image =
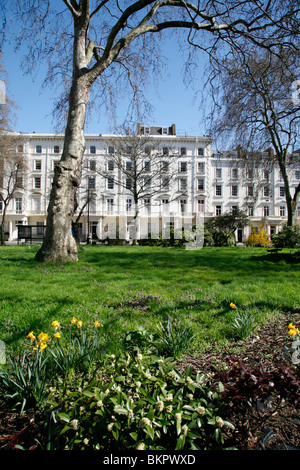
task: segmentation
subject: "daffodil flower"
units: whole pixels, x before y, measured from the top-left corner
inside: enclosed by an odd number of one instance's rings
[[[52,326],[55,330],[59,329],[60,325],[60,323],[59,322],[55,320],[55,321],[52,322]]]

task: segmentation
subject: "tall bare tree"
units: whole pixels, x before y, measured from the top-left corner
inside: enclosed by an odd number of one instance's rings
[[[41,52],[48,58],[53,79],[61,73],[67,86],[68,110],[64,147],[60,163],[56,168],[48,210],[46,233],[42,246],[35,259],[43,261],[66,261],[77,260],[77,247],[70,231],[74,207],[74,193],[80,182],[80,170],[84,149],[84,125],[92,87],[96,81],[104,88],[110,78],[116,83],[117,71],[124,69],[136,95],[137,80],[142,76],[140,72],[153,64],[153,54],[155,37],[161,40],[161,33],[167,30],[186,31],[189,42],[205,48],[212,57],[223,51],[221,45],[226,49],[238,46],[240,38],[276,50],[277,45],[283,43],[297,48],[299,37],[299,4],[288,0],[255,0],[243,1],[234,0],[223,2],[212,0],[187,1],[179,0],[138,0],[133,2],[114,0],[49,0],[39,1],[33,0],[13,1],[3,0],[1,12],[17,11],[17,17],[13,15],[14,27],[21,22],[21,30],[16,38],[21,44],[25,41],[28,52],[26,63],[28,68],[41,59]],[[54,59],[55,55],[66,60],[58,66]],[[71,65],[71,76],[65,70]],[[72,47],[72,55],[68,54]]]
[[[161,142],[149,135],[138,135],[134,130],[126,128],[123,134],[110,139],[108,142],[110,153],[106,160],[99,161],[95,171],[105,178],[106,182],[106,186],[113,186],[119,188],[122,193],[132,196],[133,202],[133,218],[132,223],[134,234],[133,243],[135,245],[140,235],[140,215],[141,211],[146,205],[149,212],[162,203],[162,194],[168,194],[168,203],[177,198],[183,194],[173,190],[175,187],[174,182],[175,176],[178,172],[177,163],[172,145],[161,147]]]
[[[4,245],[4,236],[7,212],[9,206],[19,190],[21,195],[24,188],[25,180],[26,166],[24,158],[22,142],[20,140],[19,136],[11,131],[14,120],[14,112],[16,105],[7,94],[6,77],[6,72],[3,65],[1,54],[0,56],[0,83],[1,87],[0,106],[0,210],[0,244]],[[18,203],[22,204],[19,199]]]
[[[215,88],[216,109],[214,109],[212,131],[217,139],[226,140],[228,144],[234,147],[239,147],[239,156],[246,166],[259,167],[270,171],[274,165],[278,165],[282,177],[287,208],[287,225],[293,225],[296,207],[300,192],[300,183],[294,188],[291,182],[294,167],[300,169],[299,140],[300,120],[300,100],[293,99],[293,86],[300,75],[300,56],[282,48],[278,56],[272,55],[268,51],[256,50],[245,50],[243,56],[234,54],[231,60],[224,61],[219,76],[219,90]]]

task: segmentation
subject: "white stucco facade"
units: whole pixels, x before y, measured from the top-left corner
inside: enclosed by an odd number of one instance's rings
[[[152,128],[139,128],[140,134],[149,133],[157,144],[156,152],[160,152],[162,161],[167,148],[169,153],[170,169],[172,176],[169,187],[163,186],[149,196],[141,197],[139,214],[141,235],[145,236],[150,231],[155,232],[180,227],[185,223],[192,224],[199,215],[205,219],[231,210],[236,207],[247,212],[253,226],[264,225],[269,235],[278,231],[287,218],[284,188],[279,169],[274,165],[269,172],[262,157],[260,166],[252,171],[243,167],[236,151],[219,154],[212,150],[213,143],[209,136],[177,136],[174,124],[172,128],[156,127],[152,134]],[[130,236],[130,222],[133,218],[135,210],[131,191],[124,186],[115,183],[119,169],[112,163],[113,148],[111,144],[112,138],[123,138],[104,134],[90,135],[86,136],[85,164],[78,195],[79,211],[91,191],[94,197],[83,211],[79,222],[82,242],[88,237],[102,240],[109,236],[107,225],[112,231],[115,223],[125,238]],[[23,144],[23,151],[27,168],[22,187],[15,192],[7,210],[5,230],[7,239],[11,241],[18,238],[18,225],[45,226],[47,209],[55,165],[60,159],[64,140],[64,135],[31,133],[33,134],[20,134]],[[296,162],[289,168],[292,193],[300,180],[300,165],[298,156]],[[249,233],[249,226],[236,234],[238,240],[242,241]],[[298,202],[295,223],[300,224],[300,202]],[[106,176],[98,171],[99,163],[106,168]],[[130,162],[130,155],[123,157]],[[0,214],[3,209],[0,205]]]

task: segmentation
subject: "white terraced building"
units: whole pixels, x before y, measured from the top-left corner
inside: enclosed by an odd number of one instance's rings
[[[138,134],[150,136],[155,145],[155,150],[151,150],[161,157],[161,163],[168,157],[170,164],[159,176],[161,180],[172,170],[172,176],[169,180],[169,186],[163,183],[154,191],[141,193],[139,218],[140,224],[140,236],[146,236],[150,231],[154,233],[174,227],[179,228],[186,224],[193,224],[199,215],[205,219],[227,212],[237,207],[247,213],[253,227],[265,227],[269,236],[279,231],[287,219],[284,187],[280,172],[275,164],[269,172],[266,160],[266,154],[262,154],[261,165],[257,168],[245,168],[236,151],[221,153],[215,153],[212,149],[212,139],[208,136],[188,136],[176,135],[175,125],[168,127],[157,126],[149,127],[138,125]],[[126,176],[119,175],[120,169],[116,167],[114,157],[116,151],[112,143],[125,138],[117,135],[92,134],[86,136],[86,148],[84,156],[84,169],[78,195],[78,208],[74,220],[88,198],[89,202],[82,211],[79,223],[81,239],[85,242],[88,238],[102,240],[114,237],[114,227],[118,226],[120,230],[119,235],[123,238],[131,238],[132,220],[135,214],[134,198],[129,185],[116,183]],[[55,165],[60,160],[64,139],[64,135],[31,133],[18,135],[23,143],[18,150],[23,152],[26,164],[26,172],[8,207],[5,227],[6,237],[9,241],[18,240],[18,226],[36,226],[37,235],[42,235],[46,220],[47,209]],[[292,193],[300,181],[300,171],[299,154],[289,169]],[[246,227],[237,231],[236,239],[241,242],[249,235],[250,227]],[[143,157],[145,174],[151,171],[151,166],[146,164],[150,156],[149,149]],[[296,210],[295,224],[300,224],[300,201]],[[130,163],[130,154],[121,157]],[[0,217],[4,204],[0,202]],[[6,187],[3,180],[6,176],[2,176],[2,188]],[[99,172],[100,166],[105,171]]]

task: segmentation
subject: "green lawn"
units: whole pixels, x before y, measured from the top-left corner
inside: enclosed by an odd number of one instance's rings
[[[56,320],[63,324],[69,323],[72,317],[91,323],[98,318],[104,323],[103,333],[107,342],[113,351],[121,347],[125,331],[142,325],[153,332],[157,324],[169,317],[180,318],[182,323],[191,327],[198,334],[191,345],[190,353],[199,354],[213,342],[214,347],[226,345],[233,340],[235,334],[229,322],[233,313],[229,306],[231,301],[241,309],[257,315],[258,322],[266,322],[270,319],[285,315],[288,321],[291,314],[300,311],[300,297],[299,293],[300,275],[299,263],[291,262],[290,253],[294,250],[285,250],[281,254],[271,255],[263,248],[234,247],[230,248],[204,248],[196,251],[177,248],[149,247],[125,247],[89,246],[79,249],[79,262],[75,264],[56,265],[40,264],[33,261],[37,246],[6,246],[0,248],[1,297],[0,304],[0,339],[6,343],[8,351],[19,351],[28,341],[25,336],[32,330],[36,333],[51,331],[51,321]]]

